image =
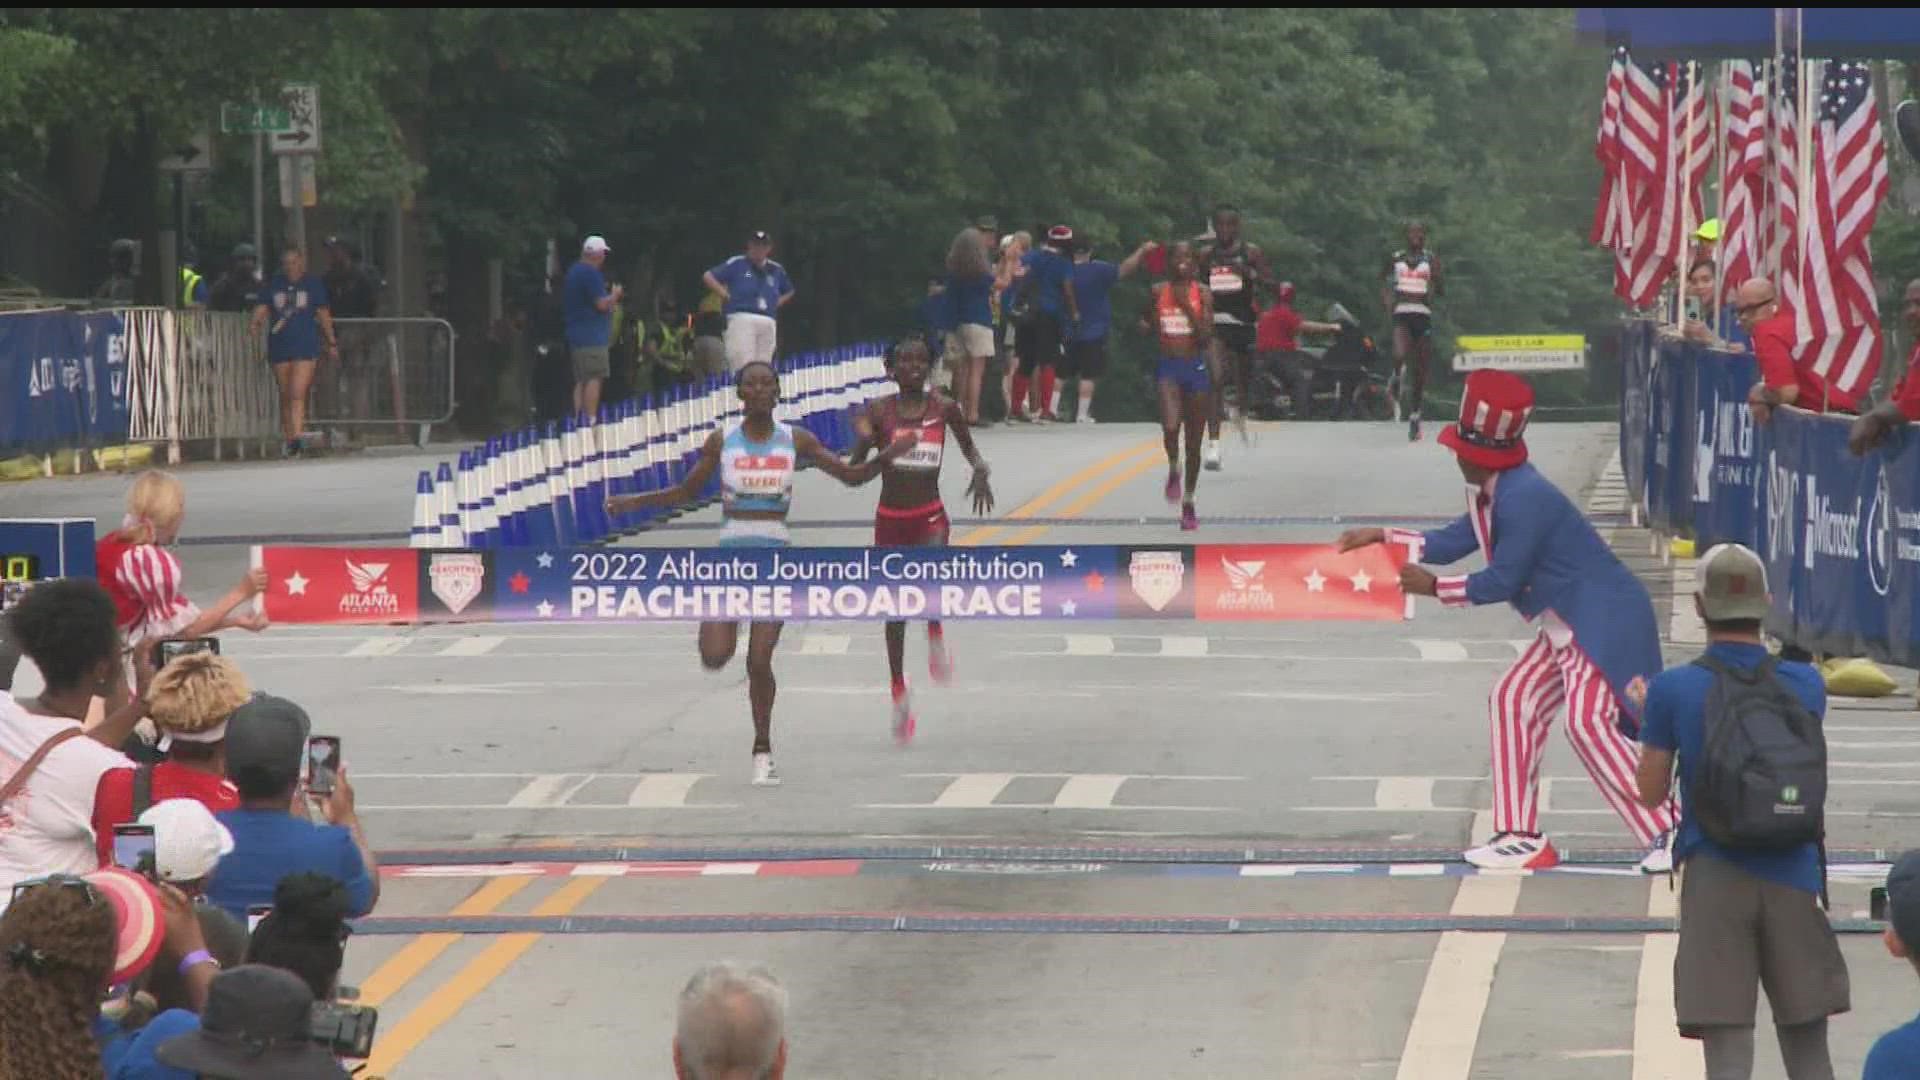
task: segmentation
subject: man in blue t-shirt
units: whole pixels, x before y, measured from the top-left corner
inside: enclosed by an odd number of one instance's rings
[[[1887,878],[1887,928],[1884,938],[1888,950],[1895,958],[1906,960],[1920,973],[1920,849],[1902,854]],[[1920,1080],[1920,1017],[1887,1033],[1877,1040],[1866,1060],[1861,1080]]]
[[[576,414],[591,419],[597,416],[603,382],[610,374],[610,353],[613,310],[623,294],[623,287],[616,285],[609,289],[602,269],[610,249],[604,237],[595,235],[584,240],[581,258],[568,271],[563,282],[562,307],[574,378],[573,406]]]
[[[1715,1078],[1751,1076],[1758,986],[1765,986],[1789,1080],[1833,1077],[1827,1042],[1828,1017],[1850,1010],[1849,977],[1833,931],[1819,903],[1825,879],[1819,846],[1810,842],[1782,850],[1735,849],[1709,839],[1691,809],[1689,796],[1703,767],[1706,704],[1717,675],[1691,664],[1662,671],[1647,688],[1640,736],[1639,795],[1645,806],[1660,806],[1669,796],[1677,758],[1682,810],[1672,856],[1682,874],[1674,1005],[1681,1035],[1703,1040],[1707,1074]],[[1710,549],[1699,562],[1695,606],[1706,625],[1709,643],[1705,656],[1737,671],[1750,671],[1771,660],[1759,633],[1770,604],[1764,563],[1748,548],[1726,543]],[[1779,662],[1775,676],[1817,719],[1825,716],[1825,689],[1820,675],[1810,664]]]
[[[287,456],[297,456],[302,450],[307,399],[324,342],[325,355],[337,363],[338,352],[328,292],[323,279],[308,272],[305,251],[292,246],[284,253],[281,273],[275,275],[260,292],[251,325],[255,338],[266,328],[269,361],[279,387],[281,420]]]
[[[774,244],[767,232],[758,230],[750,236],[745,255],[736,255],[708,270],[703,277],[704,286],[722,298],[725,321],[725,350],[731,372],[737,375],[749,363],[772,364],[777,345],[776,318],[779,310],[792,301],[796,292],[783,266],[769,257]]]
[[[1094,422],[1091,409],[1096,380],[1104,374],[1107,362],[1107,340],[1111,323],[1111,290],[1117,282],[1133,273],[1147,253],[1158,246],[1153,242],[1144,243],[1117,266],[1109,262],[1092,259],[1092,243],[1082,239],[1075,243],[1071,286],[1078,305],[1078,317],[1068,329],[1062,363],[1059,371],[1062,382],[1079,381],[1076,421],[1087,425]],[[1057,411],[1057,402],[1050,402],[1050,411]]]
[[[209,903],[244,921],[251,905],[271,905],[280,879],[299,872],[315,872],[337,878],[346,889],[354,918],[371,911],[379,895],[377,864],[354,810],[354,795],[343,768],[336,771],[334,792],[319,804],[329,824],[319,825],[295,816],[291,809],[301,791],[302,762],[310,723],[303,709],[291,702],[259,693],[229,717],[226,744],[226,773],[241,796],[241,808],[217,815],[234,837],[234,850],[220,860],[207,893]]]
[[[1015,350],[1018,363],[1012,379],[1011,420],[1027,421],[1028,388],[1031,384],[1037,391],[1033,419],[1044,422],[1056,419],[1055,380],[1067,328],[1081,319],[1074,284],[1074,270],[1069,254],[1075,239],[1072,228],[1061,224],[1048,230],[1046,243],[1025,254],[1020,261],[1025,271],[1015,278],[1011,300],[1016,312]]]

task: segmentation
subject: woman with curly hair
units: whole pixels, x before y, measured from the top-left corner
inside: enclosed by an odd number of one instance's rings
[[[0,1080],[100,1080],[104,1064],[92,1029],[115,961],[117,920],[107,900],[85,881],[72,877],[60,877],[25,891],[0,920]]]
[[[954,236],[946,260],[946,292],[954,314],[956,327],[952,335],[964,360],[953,381],[954,392],[968,425],[978,425],[980,421],[980,399],[986,367],[995,352],[991,295],[996,281],[987,246],[988,239],[979,227],[969,226]]]

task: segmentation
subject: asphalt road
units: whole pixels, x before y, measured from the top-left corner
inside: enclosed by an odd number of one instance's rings
[[[727,957],[769,964],[791,988],[793,1077],[1655,1078],[1699,1075],[1698,1056],[1671,1035],[1670,935],[1646,933],[1672,906],[1668,884],[1629,872],[1626,837],[1558,736],[1549,757],[1546,826],[1579,865],[1535,876],[1471,875],[1453,858],[1482,829],[1489,798],[1485,693],[1528,629],[1507,609],[1448,612],[1426,603],[1409,624],[954,623],[957,685],[930,687],[919,633],[908,639],[921,733],[911,749],[891,744],[880,628],[851,624],[789,625],[781,647],[774,739],[784,787],[751,788],[744,672],[700,670],[691,626],[278,629],[225,642],[260,686],[304,703],[322,730],[339,734],[376,847],[397,853],[379,913],[350,949],[349,976],[383,1012],[374,1074],[404,1077],[665,1076],[677,987],[704,960]],[[1157,431],[1136,425],[1000,429],[983,433],[1001,506],[994,524],[956,530],[963,543],[1070,543],[1330,540],[1348,520],[1455,513],[1461,484],[1448,454],[1386,425],[1268,426],[1201,482],[1202,531],[1182,537],[1161,497]],[[196,592],[213,594],[242,571],[250,538],[379,536],[407,528],[418,455],[191,469],[186,568]],[[1920,728],[1908,694],[1832,712],[1835,849],[1898,848],[1920,833]],[[1838,1073],[1856,1076],[1871,1038],[1913,1013],[1913,976],[1866,934],[1846,935],[1856,1010],[1833,1029]],[[1535,462],[1612,524],[1611,426],[1540,425],[1531,434]],[[865,544],[875,495],[808,474],[798,483],[796,543]],[[8,488],[4,513],[116,516],[123,481],[108,476]],[[1834,915],[1854,916],[1875,871],[1855,859],[1836,874]],[[638,538],[640,544],[702,544],[718,520],[710,510]],[[1664,608],[1673,582],[1636,532],[1618,537]],[[949,470],[948,505],[960,508],[964,473]],[[1783,1075],[1763,1037],[1760,1076]],[[525,848],[511,864],[475,849]]]

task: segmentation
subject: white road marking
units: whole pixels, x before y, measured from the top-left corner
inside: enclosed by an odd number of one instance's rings
[[[1248,864],[1240,867],[1240,877],[1292,877],[1316,874],[1350,874],[1360,869],[1359,864]]]
[[[701,870],[701,876],[753,876],[758,874],[761,868],[761,863],[706,863]]]
[[[454,639],[435,655],[442,657],[471,657],[487,655],[507,640],[504,636],[494,635],[484,635]]]
[[[1692,1080],[1704,1074],[1704,1060],[1700,1042],[1683,1038],[1678,1034],[1673,1002],[1674,987],[1673,972],[1678,942],[1676,933],[1646,935],[1638,976],[1635,1011],[1632,1080]],[[1657,877],[1651,880],[1647,913],[1655,919],[1677,915],[1677,892],[1670,888],[1671,878]]]
[[[1076,775],[1065,781],[1054,800],[1053,805],[1062,808],[1093,809],[1108,809],[1113,807],[1113,801],[1121,787],[1129,777],[1122,775]]]
[[[1014,779],[1014,774],[965,774],[953,779],[931,805],[937,808],[982,808],[992,806],[994,801]]]
[[[1375,808],[1382,810],[1434,810],[1433,795],[1434,781],[1430,778],[1420,777],[1383,777],[1377,782],[1375,792]]]
[[[1170,657],[1198,658],[1208,656],[1210,647],[1209,639],[1205,637],[1187,636],[1162,636],[1160,640],[1160,655]]]
[[[808,633],[802,640],[801,655],[815,656],[828,655],[838,656],[848,654],[851,642],[850,635],[838,634]]]
[[[1825,732],[1862,733],[1920,733],[1920,725],[1887,724],[1883,725],[1838,725],[1829,724],[1821,726]]]
[[[1396,1072],[1396,1080],[1469,1080],[1474,1053],[1505,934],[1449,931],[1441,935],[1429,968]],[[1515,913],[1522,879],[1517,877],[1475,876],[1462,878],[1450,912],[1458,916],[1497,916]]]
[[[1552,804],[1555,782],[1555,778],[1547,777],[1540,780],[1538,792],[1538,811],[1543,814],[1555,811]]]
[[[1427,864],[1395,864],[1390,866],[1388,871],[1389,877],[1434,877],[1445,876],[1448,868],[1445,864],[1429,863]]]
[[[578,776],[574,774],[544,774],[536,777],[507,801],[507,808],[557,807],[565,805],[570,798],[594,779],[592,775]]]
[[[1469,654],[1464,644],[1457,641],[1422,639],[1412,639],[1411,643],[1419,652],[1421,661],[1452,663],[1463,662],[1469,660]]]
[[[672,773],[646,774],[629,794],[626,806],[640,808],[683,808],[688,806],[687,798],[695,784],[711,774]]]
[[[1084,635],[1070,634],[1065,636],[1065,655],[1076,656],[1108,656],[1114,653],[1115,645],[1113,637],[1104,635]],[[1027,653],[1018,655],[1059,655],[1052,653]]]
[[[359,658],[392,656],[404,650],[410,642],[410,638],[399,636],[384,636],[365,639],[344,654],[345,657]]]
[[[1920,740],[1909,740],[1874,742],[1858,742],[1829,740],[1827,744],[1830,749],[1885,750],[1895,749],[1910,750],[1920,750]]]

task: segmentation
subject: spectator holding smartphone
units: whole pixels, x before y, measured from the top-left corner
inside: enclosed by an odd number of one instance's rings
[[[343,768],[332,792],[319,807],[328,824],[316,824],[295,816],[296,801],[301,795],[301,770],[310,723],[305,711],[291,701],[258,694],[229,718],[225,752],[227,774],[240,793],[241,808],[217,815],[234,837],[234,851],[222,859],[208,894],[210,903],[238,919],[245,919],[249,906],[270,904],[281,881],[293,873],[316,872],[339,880],[349,897],[351,915],[359,918],[373,909],[379,894],[377,864],[354,810],[354,793]]]
[[[347,922],[351,900],[339,881],[323,874],[305,873],[284,877],[275,890],[272,910],[254,929],[245,962],[276,967],[299,976],[308,985],[317,1000],[328,1001],[335,999],[350,929]]]
[[[1920,974],[1920,849],[1902,854],[1887,878],[1887,928],[1883,937],[1888,950],[1896,959],[1906,960]],[[1875,1043],[1866,1060],[1862,1080],[1915,1080],[1920,1077],[1920,1017],[1885,1034]]]
[[[239,792],[225,776],[226,731],[229,717],[252,697],[252,690],[238,667],[221,656],[205,652],[179,656],[154,676],[146,695],[147,713],[168,745],[166,760],[108,774],[100,784],[95,821],[103,826],[97,839],[102,864],[109,860],[113,825],[140,819],[149,809],[166,800],[191,799],[217,814],[240,807]]]

